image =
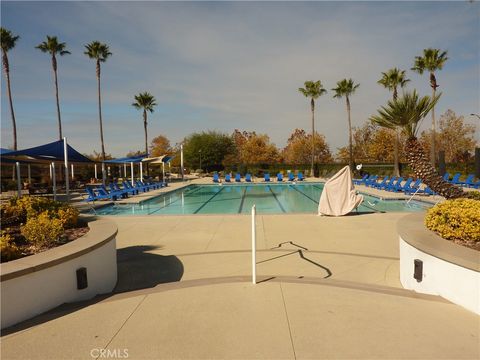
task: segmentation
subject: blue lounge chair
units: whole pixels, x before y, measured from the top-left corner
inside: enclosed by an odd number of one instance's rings
[[[264,181],[266,182],[270,182],[270,177],[269,173],[265,173],[264,176]]]
[[[299,172],[297,176],[298,181],[304,181],[304,177],[302,172]]]
[[[225,182],[226,182],[230,183],[231,181],[231,175],[230,174],[226,174],[225,177]]]
[[[392,176],[389,181],[388,180],[385,184],[379,185],[376,188],[380,190],[384,190],[388,187],[393,185],[396,179],[397,179],[396,176]]]
[[[86,189],[85,189],[88,195],[87,199],[86,199],[83,201],[89,202],[93,202],[98,200],[109,199],[109,197],[95,193],[95,190],[90,187],[86,187]]]
[[[241,177],[240,173],[236,173],[235,178],[235,182],[241,182]]]
[[[278,173],[277,176],[277,182],[283,182],[283,175],[282,173]]]
[[[130,182],[126,181],[123,181],[122,183],[124,187],[125,188],[131,190],[133,190],[135,195],[139,193],[139,189],[132,186]]]
[[[139,182],[141,181],[136,181],[134,187],[135,188],[140,192],[141,191],[146,192],[150,190],[150,188],[149,187],[144,185]]]
[[[403,180],[403,177],[399,177],[396,181],[397,182],[393,182],[384,188],[384,190],[389,191],[395,191],[396,188],[400,186]]]
[[[370,185],[370,186],[374,188],[378,188],[385,185],[389,179],[389,176],[385,176],[381,182],[376,182]]]
[[[370,178],[368,178],[365,182],[365,186],[370,187],[371,187],[378,183],[377,182],[378,176],[376,175],[372,175],[374,176],[370,176]]]
[[[354,184],[357,185],[364,184],[367,179],[370,176],[367,174],[363,176],[362,179],[353,179]]]
[[[111,183],[111,187],[112,185],[116,191],[124,191],[128,194],[136,195],[137,193],[137,191],[136,190],[132,188],[128,188],[124,185],[123,189],[119,187],[120,186],[116,183]]]
[[[451,181],[449,182],[452,184],[456,185],[460,185],[463,183],[460,181],[461,173],[456,173],[453,177]]]
[[[159,188],[158,187],[157,184],[147,183],[146,183],[142,181],[138,181],[139,184],[148,188],[148,190],[155,189]]]
[[[419,191],[422,181],[421,179],[417,179],[414,184],[408,187],[404,187],[404,193],[408,195],[411,194],[413,194]]]
[[[114,201],[118,200],[118,196],[122,196],[120,194],[116,193],[108,192],[104,186],[103,185],[99,187],[98,187],[95,189],[101,197],[108,198]]]
[[[251,174],[247,173],[245,176],[245,181],[248,182],[252,182],[252,179]]]
[[[215,172],[213,175],[213,182],[215,183],[219,183],[220,181],[219,182],[219,177],[218,173]]]
[[[413,182],[413,178],[408,178],[402,186],[401,182],[396,184],[397,185],[391,189],[391,191],[396,192],[403,192],[411,186],[409,185]]]
[[[480,180],[476,182],[474,180],[474,174],[470,174],[462,184],[462,186],[472,188],[480,188]]]
[[[289,172],[288,175],[288,181],[292,181],[291,182],[295,181],[295,177],[293,172]]]
[[[448,172],[444,174],[443,179],[445,181],[449,182],[450,175]]]
[[[118,188],[118,189],[112,184],[114,183],[110,183],[109,185],[110,189],[109,193],[114,193],[119,195],[123,198],[127,198],[128,196],[129,191],[127,191],[123,189]]]

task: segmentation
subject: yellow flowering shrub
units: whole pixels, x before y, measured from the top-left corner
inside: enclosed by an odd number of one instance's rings
[[[8,261],[13,260],[21,256],[21,254],[20,250],[14,242],[12,237],[4,231],[2,231],[2,233],[0,237],[0,252],[2,261]]]
[[[76,208],[70,207],[65,207],[59,209],[56,215],[61,222],[63,226],[65,229],[75,227],[77,224],[78,220],[79,212]]]
[[[28,242],[37,247],[40,248],[48,246],[57,241],[57,240],[64,231],[62,220],[50,216],[48,211],[40,213],[37,217],[32,217],[28,219],[25,225],[21,227],[21,232]]]
[[[475,243],[480,242],[480,200],[460,198],[458,199],[448,200],[429,209],[425,218],[425,224],[427,228],[438,233],[442,238],[450,240],[458,240],[470,243]]]

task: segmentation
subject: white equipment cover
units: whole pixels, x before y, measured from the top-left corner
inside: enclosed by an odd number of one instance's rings
[[[363,200],[363,196],[356,194],[349,166],[345,166],[325,183],[320,199],[318,209],[318,215],[337,216],[341,216],[347,214],[356,208]]]

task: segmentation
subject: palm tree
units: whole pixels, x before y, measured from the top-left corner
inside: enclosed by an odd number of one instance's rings
[[[156,100],[154,96],[147,92],[144,92],[134,96],[135,102],[132,104],[136,109],[141,110],[143,109],[143,119],[145,135],[145,153],[148,154],[148,146],[147,123],[147,110],[152,114],[156,105]]]
[[[8,51],[14,48],[17,40],[21,37],[17,36],[14,36],[12,32],[2,27],[0,29],[0,44],[2,52],[2,61],[6,78],[7,84],[7,93],[9,101],[11,116],[12,119],[13,137],[14,142],[13,145],[14,150],[17,150],[17,140],[16,123],[11,93],[10,75],[10,71],[8,57],[7,55]]]
[[[382,78],[376,82],[381,85],[393,92],[393,100],[397,100],[398,95],[397,89],[399,85],[402,89],[410,80],[406,78],[405,74],[406,70],[400,70],[397,68],[392,68],[386,72],[382,72]],[[400,176],[399,163],[398,151],[399,143],[399,138],[398,129],[395,129],[394,146],[394,176]]]
[[[325,94],[327,90],[323,88],[320,80],[316,81],[317,82],[311,81],[306,81],[304,84],[305,88],[299,88],[298,90],[306,97],[311,99],[310,104],[311,102],[312,122],[312,149],[311,170],[311,175],[313,175],[314,171],[315,146],[315,135],[314,137],[315,132],[314,117],[315,103],[315,99]]]
[[[423,50],[423,56],[416,56],[415,59],[414,65],[411,70],[417,72],[421,75],[424,71],[428,71],[430,74],[430,85],[432,88],[432,98],[435,98],[436,92],[438,86],[435,75],[435,71],[441,70],[444,64],[448,59],[447,55],[447,51],[440,52],[439,49],[428,48]],[[434,108],[432,108],[432,132],[431,137],[430,160],[433,166],[435,166],[436,153],[435,142],[435,135],[436,129]]]
[[[352,134],[351,117],[351,113],[350,102],[349,97],[354,94],[356,90],[361,84],[354,84],[354,81],[351,79],[344,79],[337,82],[337,88],[332,89],[335,93],[334,98],[340,98],[345,97],[346,99],[347,112],[348,116],[349,136],[349,165],[352,170],[354,166],[353,155]]]
[[[417,92],[413,90],[413,93],[406,93],[400,98],[396,100],[390,100],[387,105],[378,110],[378,115],[371,116],[370,120],[374,123],[383,127],[394,129],[398,127],[403,129],[408,138],[405,144],[405,153],[410,166],[419,178],[434,191],[448,199],[461,197],[465,195],[461,189],[443,180],[429,161],[422,147],[418,141],[417,136],[418,131],[421,120],[431,111],[437,102],[441,94],[432,98],[426,96],[419,98]]]
[[[57,65],[56,55],[58,54],[61,56],[66,55],[71,53],[65,49],[66,43],[60,43],[55,35],[51,37],[47,35],[47,40],[35,47],[43,52],[51,54],[52,59],[52,65],[54,77],[55,91],[57,111],[59,135],[59,139],[62,140],[62,129],[60,109],[59,100],[58,88]]]
[[[105,151],[103,133],[103,129],[101,107],[101,93],[100,78],[101,68],[100,63],[105,62],[108,57],[113,54],[109,51],[109,47],[105,44],[101,43],[98,41],[94,41],[89,44],[85,45],[86,51],[83,53],[90,58],[96,60],[96,72],[98,87],[98,106],[99,112],[100,134],[101,140],[102,160],[105,161]]]

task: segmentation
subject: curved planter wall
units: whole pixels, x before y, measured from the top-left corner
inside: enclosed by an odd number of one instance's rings
[[[1,299],[1,329],[10,326],[51,309],[64,303],[90,299],[96,295],[111,292],[116,285],[117,277],[116,241],[117,227],[113,222],[102,219],[89,222],[90,231],[84,236],[74,241],[50,250],[0,265]],[[77,271],[80,267],[86,269],[88,286],[83,289],[77,289]]]
[[[425,227],[423,222],[425,213],[417,213],[406,216],[399,221],[398,226],[400,249],[400,279],[403,287],[421,293],[439,295],[480,315],[480,252],[453,243],[440,237]],[[421,260],[423,269],[418,280],[414,278],[414,260]]]

